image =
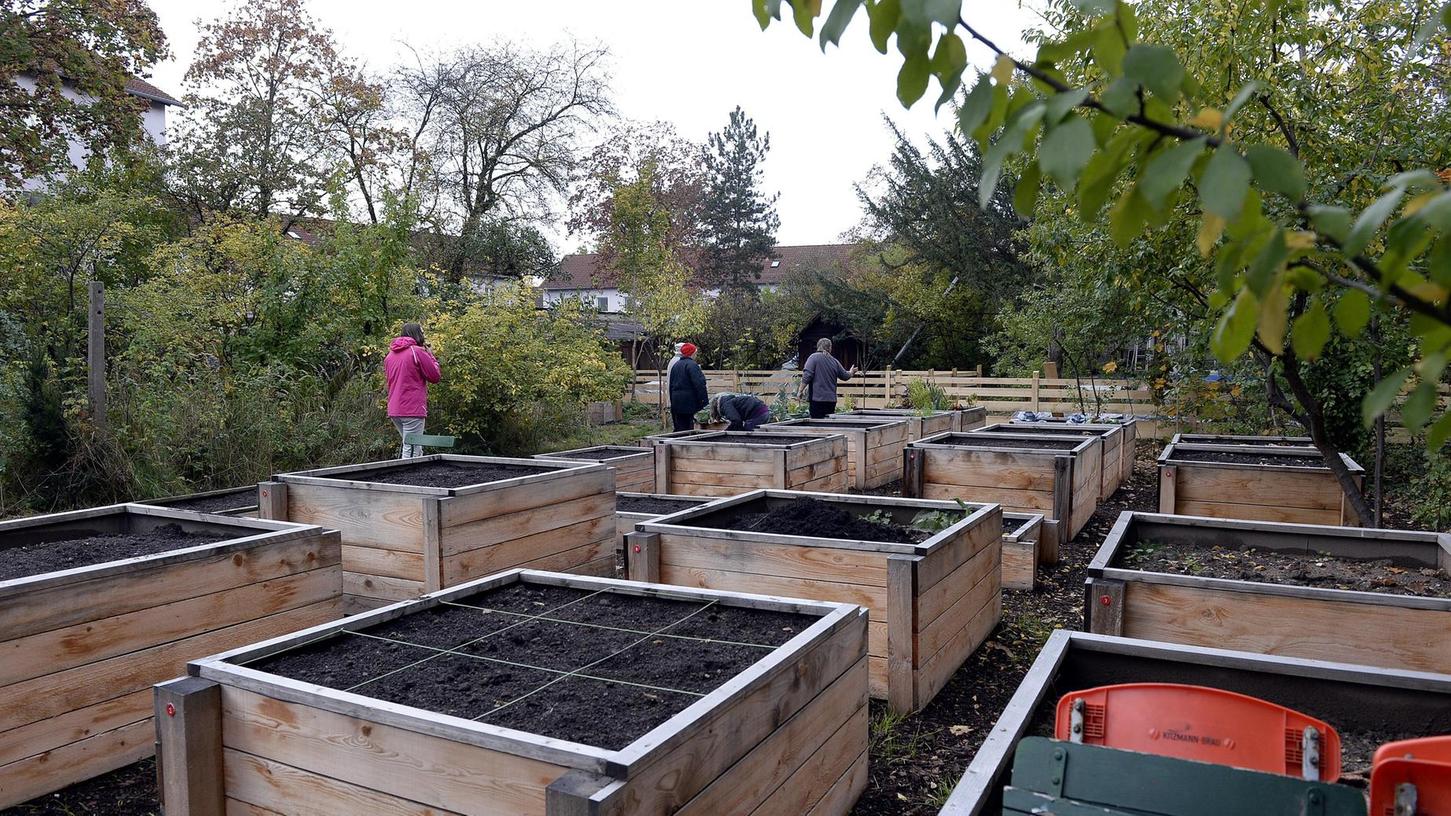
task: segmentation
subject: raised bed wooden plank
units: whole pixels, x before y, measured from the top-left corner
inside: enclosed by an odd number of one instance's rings
[[[879,488],[900,478],[898,469],[902,453],[908,440],[908,424],[905,419],[833,415],[823,419],[794,419],[762,426],[782,433],[829,436],[835,434],[845,435],[847,442],[847,468],[849,473],[848,486],[860,490]]]
[[[225,782],[228,812],[294,815],[356,812],[360,806],[375,812],[574,815],[579,813],[656,815],[723,812],[712,806],[723,801],[748,813],[806,797],[816,807],[859,762],[866,744],[866,619],[863,610],[845,606],[516,570],[436,593],[415,601],[196,662],[191,672],[220,686],[223,712],[220,726],[225,768],[211,769]],[[605,750],[447,716],[291,680],[238,665],[336,632],[358,629],[518,581],[610,592],[697,601],[811,615],[818,621],[677,715],[620,750]],[[798,790],[792,783],[812,778],[831,780],[821,793]],[[851,804],[838,794],[820,814],[843,815]],[[165,807],[185,813],[184,803],[166,802]]]
[[[1322,464],[1305,464],[1305,460],[1319,460],[1318,450],[1293,444],[1265,443],[1258,437],[1236,445],[1227,437],[1216,437],[1212,443],[1171,442],[1157,458],[1160,478],[1160,513],[1289,522],[1354,526],[1359,523],[1330,469]],[[1341,457],[1358,486],[1363,479],[1363,469],[1345,454]],[[1229,461],[1239,457],[1250,457],[1264,461]],[[1225,461],[1209,461],[1216,456]],[[1274,464],[1281,459],[1290,464]]]
[[[1330,558],[1365,560],[1393,559],[1405,570],[1443,568],[1451,559],[1451,534],[1398,531],[1206,518],[1192,519],[1155,514],[1126,513],[1121,516],[1090,565],[1084,618],[1093,631],[1147,639],[1413,670],[1451,673],[1451,644],[1444,636],[1451,624],[1451,599],[1390,592],[1373,592],[1230,579],[1143,570],[1122,563],[1131,548],[1156,542],[1181,546],[1223,547],[1232,550],[1252,547],[1258,551],[1305,559],[1307,565]],[[1107,605],[1099,603],[1101,585],[1118,585],[1121,601]]]
[[[1023,434],[1056,437],[1085,437],[1096,436],[1104,441],[1101,453],[1102,470],[1101,475],[1100,500],[1111,497],[1127,478],[1124,457],[1129,457],[1128,473],[1132,468],[1133,444],[1126,439],[1125,425],[1084,425],[1061,423],[1014,421],[1006,424],[988,425],[973,432],[1011,437]]]
[[[766,439],[782,434],[755,432],[716,432],[660,440],[656,448],[657,485],[660,492],[707,497],[732,496],[755,489],[809,489],[825,491],[845,491],[848,482],[846,438],[836,433],[788,445],[766,444]]]
[[[537,454],[533,458],[553,461],[576,462],[586,461],[604,464],[616,470],[616,490],[626,492],[653,492],[655,477],[654,452],[652,447],[642,451],[637,447],[602,445],[556,452]]]
[[[1428,735],[1451,733],[1451,676],[1353,665],[1057,630],[1052,635],[941,810],[941,816],[985,816],[1002,813],[1001,792],[1007,782],[1014,749],[1021,738],[1044,727],[1039,718],[1045,704],[1072,690],[1124,682],[1189,683],[1262,698],[1333,723],[1343,737],[1358,732],[1371,735],[1387,733]]]
[[[1063,540],[1071,539],[1090,519],[1099,499],[1102,470],[1102,440],[1097,438],[1031,439],[1022,441],[992,438],[979,432],[968,434],[945,434],[911,443],[906,450],[904,492],[932,499],[997,502],[1007,511],[1041,513],[1046,520],[1063,523]]]
[[[752,589],[783,595],[866,605],[871,622],[869,651],[872,695],[887,700],[894,711],[913,711],[926,704],[941,686],[936,680],[922,677],[924,666],[950,673],[976,648],[996,624],[1000,608],[987,606],[1001,588],[1001,553],[1005,530],[1000,508],[995,505],[972,505],[963,520],[915,545],[762,533],[728,528],[733,517],[801,499],[802,494],[786,491],[757,491],[637,525],[641,535],[651,537],[639,552],[629,547],[630,575],[646,575],[666,583],[739,591]],[[817,496],[813,498],[863,514],[885,512],[904,524],[921,511],[958,511],[956,503],[871,496]],[[1036,517],[1012,528],[1014,532],[1035,526]],[[978,620],[978,614],[994,615],[990,624]]]
[[[581,567],[596,571],[597,545],[610,539],[616,469],[593,461],[438,455],[281,474],[258,488],[270,498],[260,502],[262,516],[326,525],[341,532],[350,606],[367,606],[379,600],[401,600],[484,575],[548,558],[552,567],[567,571]],[[450,489],[369,481],[371,473],[448,461],[463,465],[528,467],[535,473]],[[558,554],[569,552],[583,561],[569,562]],[[551,549],[541,552],[536,548],[547,538]],[[648,451],[634,456],[649,458]]]
[[[135,504],[0,522],[0,546],[78,534],[143,532],[164,524],[223,537],[166,552],[0,581],[0,807],[13,805],[148,756],[154,747],[149,687],[179,674],[187,661],[221,649],[303,628],[338,617],[343,590],[338,533],[312,527]]]

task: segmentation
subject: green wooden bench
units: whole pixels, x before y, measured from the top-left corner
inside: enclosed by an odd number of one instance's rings
[[[1050,813],[1056,816],[1223,816],[1227,814],[1255,814],[1259,816],[1366,816],[1367,808],[1363,792],[1347,786],[1219,765],[1036,737],[1023,738],[1016,748],[1010,786],[1003,791],[1003,815],[1010,816]]]
[[[453,448],[456,443],[456,436],[434,435],[414,433],[405,435],[403,440],[406,445],[437,448]]]

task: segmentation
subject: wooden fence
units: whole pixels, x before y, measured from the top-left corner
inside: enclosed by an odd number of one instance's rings
[[[921,379],[943,388],[950,398],[983,406],[991,416],[1006,416],[1021,410],[1150,416],[1157,414],[1150,390],[1142,382],[1108,379],[1050,379],[1041,377],[1011,378],[964,376],[952,371],[913,371],[891,369],[865,372],[839,385],[839,395],[862,408],[896,407],[904,403],[908,382]],[[707,383],[711,393],[726,391],[756,394],[770,401],[784,389],[793,395],[799,385],[800,371],[706,370]],[[640,370],[636,372],[631,389],[635,400],[656,405],[664,389],[654,370]]]

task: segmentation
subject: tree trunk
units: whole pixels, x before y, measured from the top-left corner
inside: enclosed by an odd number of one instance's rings
[[[1365,498],[1363,491],[1355,482],[1339,451],[1330,440],[1325,427],[1323,411],[1301,376],[1300,361],[1291,349],[1286,348],[1282,358],[1285,379],[1293,395],[1303,410],[1313,444],[1322,455],[1327,466],[1335,477],[1360,526],[1374,523],[1375,516]]]

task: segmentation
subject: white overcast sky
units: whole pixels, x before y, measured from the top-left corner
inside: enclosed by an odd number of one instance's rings
[[[765,165],[767,190],[779,192],[780,244],[832,243],[860,220],[860,209],[851,186],[888,157],[892,143],[880,119],[884,111],[915,137],[936,136],[952,124],[948,105],[935,117],[936,82],[910,112],[902,109],[895,97],[896,51],[880,56],[868,42],[865,12],[859,12],[839,49],[829,47],[825,56],[786,19],[761,33],[745,0],[451,0],[310,0],[312,15],[334,32],[345,53],[381,70],[399,62],[404,42],[426,51],[501,38],[543,46],[569,35],[603,42],[612,52],[613,94],[620,112],[631,119],[671,121],[683,136],[698,141],[725,125],[729,112],[738,104],[770,135],[772,148]],[[196,43],[196,18],[212,19],[232,7],[221,0],[150,0],[167,36],[174,57],[154,70],[153,81],[172,95],[185,92],[182,79]],[[1015,0],[967,5],[976,28],[1016,54],[1027,54],[1019,35],[1034,17]],[[983,70],[990,66],[987,50],[970,45],[970,59]],[[579,240],[561,238],[561,251],[575,251]]]

